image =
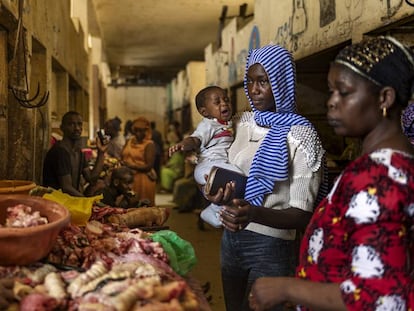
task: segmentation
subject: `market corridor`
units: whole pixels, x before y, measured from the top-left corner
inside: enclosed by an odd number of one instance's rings
[[[198,261],[190,274],[202,285],[209,281],[210,288],[206,295],[207,297],[211,295],[211,299],[210,304],[212,311],[225,311],[224,301],[222,291],[220,273],[219,255],[221,234],[221,229],[216,229],[207,225],[204,226],[205,230],[199,230],[197,222],[199,217],[193,212],[185,213],[178,213],[177,209],[173,209],[174,205],[172,202],[171,204],[172,194],[156,194],[155,202],[157,206],[163,206],[170,207],[171,214],[166,224],[171,230],[176,232],[180,237],[190,242],[194,247]]]

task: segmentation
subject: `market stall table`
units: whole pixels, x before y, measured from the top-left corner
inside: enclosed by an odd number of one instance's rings
[[[14,278],[14,295],[18,299],[12,303],[18,306],[20,310],[32,310],[33,306],[40,305],[46,310],[66,309],[71,310],[128,310],[191,310],[212,311],[198,282],[190,276],[181,275],[175,271],[171,265],[170,259],[162,244],[151,239],[158,232],[169,231],[159,226],[155,228],[147,227],[148,232],[140,229],[129,228],[121,223],[110,223],[106,220],[112,215],[119,215],[123,212],[118,209],[107,207],[103,209],[94,207],[91,219],[85,226],[69,225],[61,231],[52,250],[46,258],[29,266],[14,266],[0,267],[0,278]]]

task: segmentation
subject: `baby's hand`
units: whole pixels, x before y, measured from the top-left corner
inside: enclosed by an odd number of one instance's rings
[[[177,144],[170,147],[168,151],[169,157],[171,157],[174,152],[175,154],[175,152],[184,150],[184,144],[180,143],[177,143]]]

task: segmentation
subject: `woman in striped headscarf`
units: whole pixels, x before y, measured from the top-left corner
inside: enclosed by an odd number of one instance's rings
[[[309,121],[296,113],[295,86],[295,68],[292,56],[286,49],[276,45],[270,45],[250,51],[247,62],[244,85],[252,110],[242,115],[236,130],[236,138],[229,151],[229,160],[243,171],[248,177],[245,198],[232,200],[221,210],[221,219],[225,228],[222,239],[221,254],[222,281],[227,311],[250,310],[248,304],[248,294],[253,283],[260,276],[285,276],[293,274],[296,259],[295,252],[296,229],[304,229],[312,214],[323,177],[324,151],[317,133]],[[214,197],[208,197],[214,202],[225,202],[231,197],[234,185],[230,183]]]

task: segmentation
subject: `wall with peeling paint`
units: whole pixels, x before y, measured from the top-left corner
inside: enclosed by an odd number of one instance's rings
[[[69,110],[78,110],[84,118],[85,143],[91,127],[98,126],[93,124],[101,121],[106,108],[99,110],[99,106],[90,99],[90,95],[102,100],[103,88],[102,76],[106,76],[101,67],[91,75],[94,62],[91,57],[93,48],[88,43],[87,1],[81,0],[0,0],[1,45],[6,48],[0,51],[0,62],[2,70],[0,76],[0,179],[16,179],[31,180],[40,185],[44,155],[49,148],[51,131],[58,129],[62,115]],[[96,109],[90,109],[95,104]]]
[[[310,56],[349,40],[356,41],[361,40],[364,34],[414,15],[414,8],[410,6],[403,0],[318,0],[255,0],[254,19],[251,23],[235,32],[236,18],[223,29],[223,43],[221,49],[214,49],[213,43],[206,48],[207,83],[218,83],[227,87],[237,82],[228,76],[229,68],[229,62],[223,60],[223,56],[230,52],[234,55],[244,56],[253,42],[261,46],[271,43],[283,46],[292,52],[296,60]],[[244,68],[244,61],[236,62],[237,78],[240,82]]]
[[[241,90],[247,52],[250,48],[257,47],[272,43],[283,46],[292,52],[297,63],[297,104],[300,113],[308,117],[320,131],[326,147],[331,153],[340,154],[344,146],[344,140],[335,136],[331,128],[327,125],[325,117],[325,104],[327,97],[326,75],[329,67],[329,61],[335,56],[337,51],[345,45],[362,39],[364,35],[388,27],[392,28],[395,23],[414,19],[414,8],[410,6],[403,0],[303,0],[255,0],[254,20],[242,28],[238,30],[236,18],[224,28],[222,35],[223,41],[220,49],[211,44],[205,48],[207,78],[207,84],[218,84],[229,89],[235,94],[232,98],[237,102],[240,111],[246,107],[244,92]],[[414,34],[399,34],[397,38],[412,46],[414,42]]]

